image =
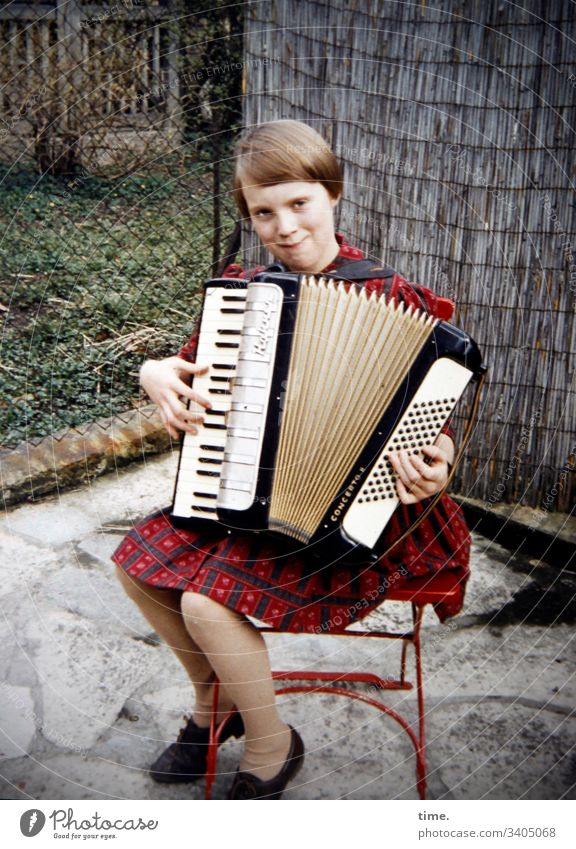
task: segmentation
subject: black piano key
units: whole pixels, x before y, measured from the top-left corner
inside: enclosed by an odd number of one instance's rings
[[[217,514],[217,508],[205,506],[195,505],[191,505],[191,510],[198,512],[212,514]]]
[[[232,302],[246,302],[246,294],[236,294],[234,295],[224,295],[222,299],[223,301]]]
[[[212,368],[214,369],[227,370],[236,370],[236,364],[224,364],[221,363],[217,364],[212,364]]]
[[[229,383],[232,379],[231,377],[227,376],[213,376],[210,378],[212,382],[224,382]]]
[[[215,500],[218,498],[217,494],[211,493],[207,493],[200,491],[194,491],[193,494],[195,497],[212,499]]]
[[[237,336],[243,335],[242,334],[242,330],[240,329],[220,329],[216,332],[220,335]]]
[[[223,424],[209,423],[205,421],[203,427],[209,429],[227,430],[227,426]]]
[[[208,390],[209,394],[224,395],[230,395],[232,394],[231,390],[227,389],[215,388],[209,388]]]
[[[219,458],[218,458],[199,457],[199,461],[204,463],[216,465],[221,465],[223,464],[223,460]]]
[[[244,309],[232,308],[223,308],[219,311],[223,314],[243,314],[246,312]]]
[[[224,416],[226,415],[226,411],[222,410],[211,409],[206,411],[206,415],[217,416]]]
[[[224,446],[220,446],[208,444],[202,444],[198,447],[203,450],[210,450],[215,451],[224,452],[225,450]]]
[[[216,348],[238,349],[240,347],[239,343],[232,343],[216,342],[215,345]]]
[[[195,471],[199,475],[209,477],[221,477],[220,472],[203,470],[199,469]]]

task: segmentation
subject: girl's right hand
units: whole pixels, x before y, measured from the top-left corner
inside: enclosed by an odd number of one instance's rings
[[[176,355],[160,360],[146,360],[140,370],[140,383],[150,398],[158,407],[162,423],[172,438],[177,439],[179,435],[178,430],[194,434],[198,432],[196,425],[204,421],[203,411],[211,408],[211,403],[192,389],[185,380],[187,375],[201,374],[207,371],[209,367],[187,362]],[[184,399],[189,399],[193,402],[189,409]]]

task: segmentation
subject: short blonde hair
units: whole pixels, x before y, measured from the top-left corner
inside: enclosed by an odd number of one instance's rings
[[[323,137],[308,125],[298,121],[286,119],[263,123],[244,131],[237,142],[235,150],[235,170],[233,188],[234,198],[243,218],[249,218],[249,213],[242,189],[243,185],[272,185],[285,182],[320,182],[334,198],[342,194],[343,180],[342,169],[336,157]]]

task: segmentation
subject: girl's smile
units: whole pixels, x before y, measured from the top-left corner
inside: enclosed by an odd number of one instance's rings
[[[243,187],[243,192],[249,211],[252,224],[263,245],[279,260],[285,263],[291,270],[312,273],[321,271],[338,255],[339,247],[335,237],[333,212],[340,198],[331,196],[320,182],[288,182],[265,186],[257,185]]]

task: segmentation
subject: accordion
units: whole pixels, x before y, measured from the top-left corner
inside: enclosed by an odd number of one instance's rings
[[[183,436],[171,515],[175,525],[192,528],[217,521],[229,528],[280,534],[292,551],[305,549],[322,557],[360,563],[381,557],[386,527],[399,503],[389,452],[402,448],[415,453],[434,442],[471,380],[477,384],[476,403],[485,370],[476,344],[461,329],[405,305],[341,281],[289,272],[261,272],[251,281],[217,279],[206,282],[196,360],[210,366],[208,373],[193,376],[193,388],[213,403],[209,412],[198,406],[205,420],[196,433]]]

